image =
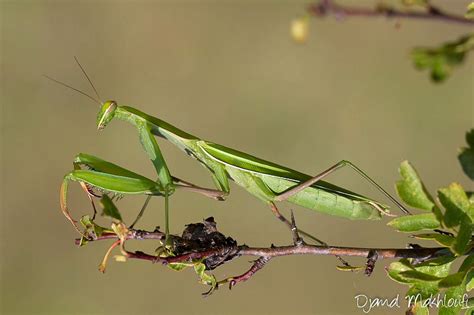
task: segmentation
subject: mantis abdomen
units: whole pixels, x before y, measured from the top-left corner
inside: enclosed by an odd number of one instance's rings
[[[375,206],[373,201],[366,200],[361,196],[353,196],[332,192],[331,190],[320,187],[309,187],[288,198],[288,201],[303,207],[331,215],[347,218],[353,220],[375,220],[381,218],[381,213],[376,206],[378,206],[383,209],[388,208],[380,203]],[[277,193],[283,192],[297,184],[297,183],[284,179],[266,176],[262,179],[268,187],[273,191]]]

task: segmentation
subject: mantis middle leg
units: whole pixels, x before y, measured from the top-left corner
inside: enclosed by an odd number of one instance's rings
[[[176,177],[172,176],[172,178],[175,184],[176,189],[181,189],[190,191],[195,192],[216,200],[223,201],[225,197],[228,193],[220,190],[216,190],[205,188],[200,187]],[[143,214],[152,196],[147,196],[147,197],[136,218],[133,223],[128,228],[133,228],[138,221],[139,221]]]

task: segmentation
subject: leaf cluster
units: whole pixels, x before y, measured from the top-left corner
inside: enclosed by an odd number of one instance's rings
[[[400,171],[401,178],[396,184],[397,192],[402,200],[408,205],[421,211],[421,213],[392,219],[388,225],[401,232],[416,232],[413,237],[417,239],[428,240],[435,242],[444,248],[436,255],[423,260],[403,259],[390,265],[387,270],[389,277],[395,281],[408,285],[407,299],[412,302],[412,312],[422,314],[426,313],[429,306],[435,306],[439,308],[439,314],[458,314],[462,307],[468,307],[465,294],[474,288],[474,258],[473,247],[474,243],[472,238],[474,215],[474,198],[472,192],[466,192],[458,183],[452,183],[447,187],[438,189],[436,201],[427,190],[424,184],[414,167],[409,162],[405,161],[401,164]],[[474,129],[467,133],[466,137],[469,147],[463,149],[458,157],[467,176],[473,180],[474,155],[472,152]],[[445,296],[443,302],[433,303],[433,297],[443,291]],[[453,272],[452,263],[459,259],[463,260],[460,267]],[[447,301],[457,301],[456,305],[448,305]]]
[[[468,52],[474,50],[474,34],[469,34],[462,37],[455,41],[445,43],[437,47],[417,47],[412,50],[412,59],[416,68],[422,70],[429,70],[432,81],[437,82],[441,82],[448,78],[454,68],[462,64],[464,61]]]

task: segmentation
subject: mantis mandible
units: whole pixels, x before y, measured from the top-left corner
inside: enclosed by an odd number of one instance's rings
[[[89,185],[107,191],[122,194],[144,194],[149,196],[137,219],[142,215],[151,195],[165,196],[165,211],[167,235],[168,235],[168,197],[178,188],[188,189],[222,201],[230,192],[229,179],[268,205],[274,214],[282,221],[289,225],[289,221],[281,215],[275,203],[285,201],[316,211],[353,220],[375,220],[388,213],[388,206],[369,198],[321,180],[330,174],[347,165],[374,186],[401,209],[406,214],[410,214],[406,208],[363,171],[348,160],[341,161],[315,176],[311,176],[284,166],[279,165],[213,142],[205,140],[184,131],[165,121],[128,106],[120,105],[115,100],[99,101],[100,97],[83,68],[76,59],[76,61],[96,93],[98,99],[52,78],[52,80],[81,93],[99,103],[100,107],[97,117],[97,129],[102,130],[114,119],[127,122],[135,126],[142,146],[156,169],[158,179],[154,181],[113,164],[89,155],[79,155],[74,162],[74,171],[66,175],[61,191],[61,202],[63,211],[70,221],[74,223],[67,210],[66,202],[67,182],[71,180],[80,182],[92,198]],[[202,188],[176,178],[171,175],[155,137],[159,137],[167,140],[208,169],[217,189]],[[90,170],[80,169],[83,164]]]

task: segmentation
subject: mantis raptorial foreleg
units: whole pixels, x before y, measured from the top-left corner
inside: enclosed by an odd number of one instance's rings
[[[137,126],[139,132],[140,140],[144,149],[151,160],[155,168],[158,175],[158,181],[162,184],[165,191],[172,193],[174,186],[169,170],[165,161],[162,154],[158,144],[148,125],[144,124],[143,126]]]
[[[67,197],[69,181],[78,181],[90,200],[94,211],[94,217],[97,211],[92,197],[98,197],[91,188],[95,188],[107,192],[118,194],[143,194],[148,195],[144,205],[141,210],[139,215],[132,225],[136,223],[143,213],[149,201],[152,196],[166,196],[166,191],[159,180],[155,181],[94,156],[86,154],[80,154],[73,160],[74,170],[65,176],[61,188],[60,199],[62,212],[79,233],[82,234],[74,219],[70,215],[67,205]],[[171,177],[173,188],[192,191],[198,193],[220,200],[227,194],[225,192],[203,188],[182,180],[176,177]],[[166,217],[166,208],[170,207],[165,199],[165,219]]]
[[[204,188],[195,185],[172,176],[171,176],[168,168],[155,137],[151,131],[151,126],[146,122],[141,124],[137,124],[137,128],[139,132],[140,141],[144,149],[151,160],[155,168],[158,175],[158,180],[156,181],[163,185],[163,189],[165,193],[165,231],[169,230],[168,221],[169,223],[169,201],[168,197],[173,193],[175,189],[179,189],[191,191],[202,194],[207,197],[219,200],[224,200],[224,197],[227,193],[223,191]],[[137,217],[132,226],[140,219],[149,201],[149,197],[148,197],[141,209]],[[168,233],[166,233],[166,240],[168,240]]]
[[[99,190],[116,194],[142,194],[160,196],[165,195],[160,184],[152,180],[114,164],[93,156],[85,154],[79,154],[74,161],[74,170],[65,176],[61,187],[60,198],[61,210],[77,231],[82,235],[81,231],[77,225],[77,221],[73,219],[69,212],[67,204],[68,185],[70,181],[75,181],[79,182],[87,194],[93,204],[92,195],[97,196],[91,191],[91,187],[99,189]],[[88,169],[81,169],[82,166]],[[96,212],[94,204],[94,212]]]
[[[137,125],[141,142],[143,147],[151,160],[155,168],[158,175],[158,181],[162,183],[164,191],[165,199],[165,247],[169,242],[169,196],[173,193],[175,188],[173,183],[171,177],[169,170],[160,150],[159,146],[150,130],[150,127],[146,123],[142,126]],[[147,202],[146,200],[144,206],[140,212],[139,215],[135,221],[136,222],[143,213],[146,207]]]
[[[307,188],[311,186],[320,180],[334,172],[339,169],[345,166],[349,166],[370,183],[374,186],[393,202],[406,214],[411,214],[404,206],[385,190],[371,178],[363,171],[351,162],[346,160],[341,160],[341,161],[332,166],[319,174],[304,182],[297,185],[282,193],[277,195],[274,200],[277,201],[283,201]]]

